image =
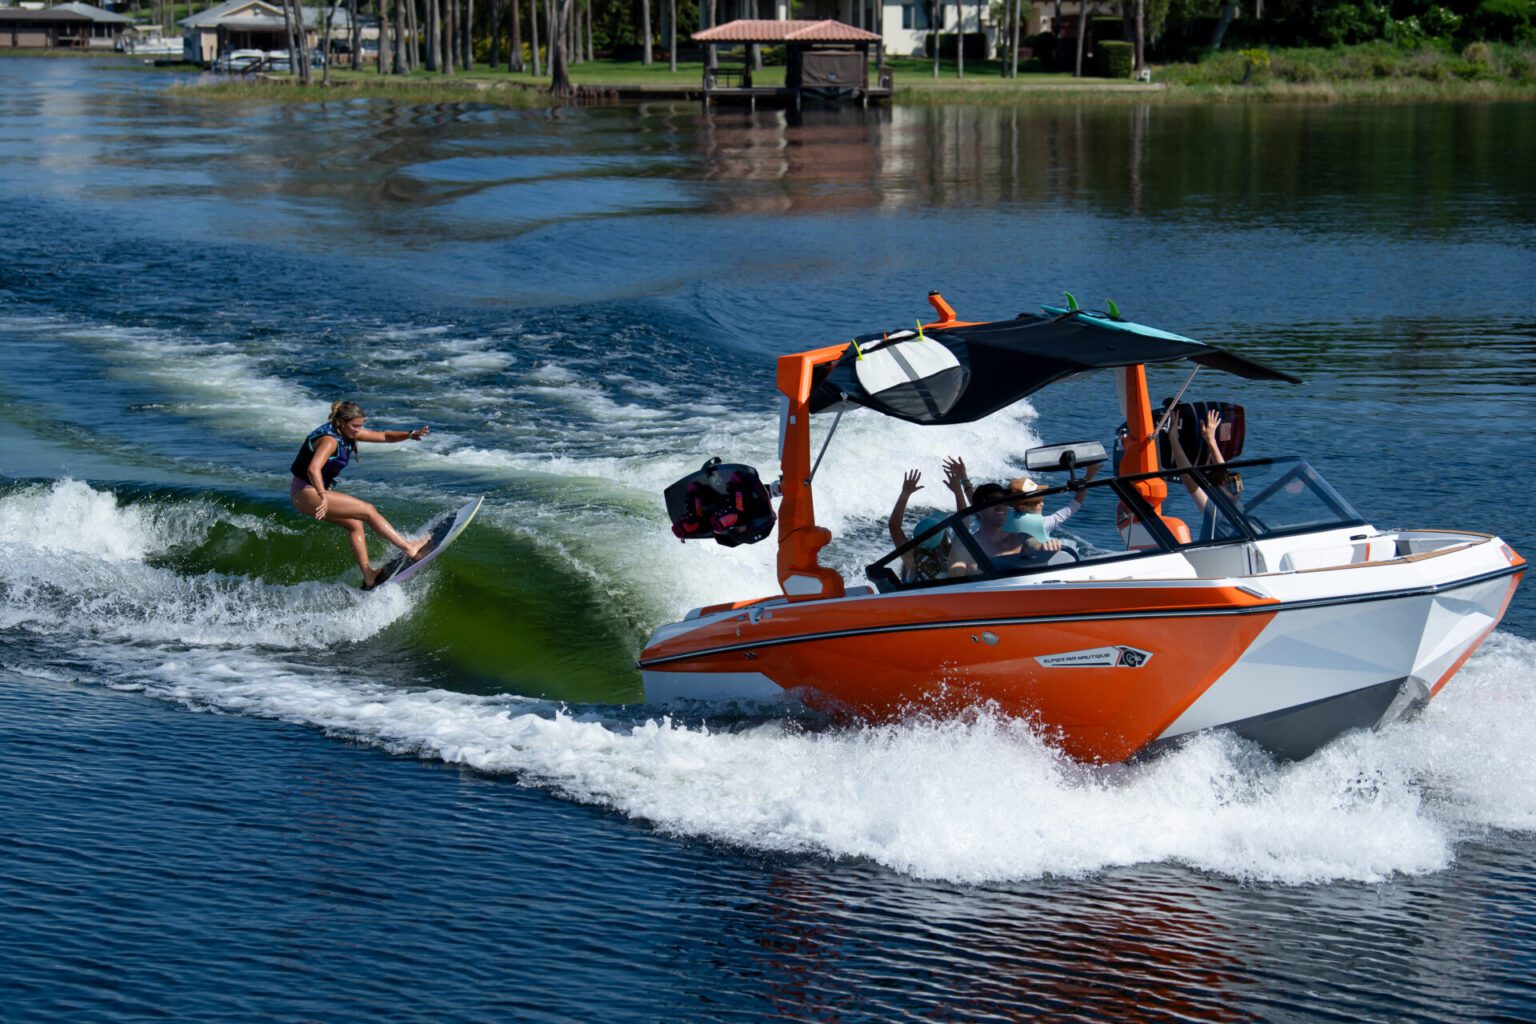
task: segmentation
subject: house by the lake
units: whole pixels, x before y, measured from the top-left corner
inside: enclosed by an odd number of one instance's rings
[[[43,48],[114,49],[125,32],[131,29],[133,19],[83,3],[69,2],[41,9],[18,7],[0,8],[0,49],[19,48]]]

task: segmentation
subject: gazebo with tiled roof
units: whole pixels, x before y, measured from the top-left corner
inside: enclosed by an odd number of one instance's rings
[[[803,97],[867,100],[891,95],[893,78],[883,59],[883,43],[881,35],[834,20],[789,20],[735,20],[692,34],[693,41],[704,44],[707,52],[703,85],[705,106],[717,100],[739,100],[755,106],[759,101],[790,100],[798,109]],[[752,78],[758,46],[785,46],[786,72],[784,88],[753,87]],[[719,68],[717,48],[723,46],[742,46],[744,61],[741,72]],[[869,61],[871,48],[875,50],[876,83],[870,84]]]

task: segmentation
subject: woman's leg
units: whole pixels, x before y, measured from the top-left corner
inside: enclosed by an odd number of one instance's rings
[[[371,588],[375,577],[377,573],[372,569],[368,555],[365,531],[362,520],[345,520],[339,524],[347,531],[349,541],[355,557],[363,576],[365,589]]]
[[[415,540],[409,540],[399,534],[374,506],[359,499],[334,491],[329,491],[325,496],[327,507],[325,521],[340,524],[351,522],[366,523],[377,534],[412,558],[417,557],[431,538],[425,537]],[[313,490],[306,491],[295,502],[313,496]],[[310,515],[318,506],[318,500],[314,500]],[[362,556],[366,561],[366,550]]]

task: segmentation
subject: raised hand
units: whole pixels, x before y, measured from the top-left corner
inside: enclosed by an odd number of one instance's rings
[[[963,494],[965,483],[968,479],[968,473],[962,459],[947,456],[943,463],[946,485],[954,492]]]
[[[430,427],[425,425],[414,430],[410,431],[408,436],[412,440],[420,440],[425,436],[430,433]]]
[[[1201,428],[1204,436],[1210,443],[1215,448],[1216,438],[1216,432],[1221,422],[1220,411],[1210,409]]]
[[[901,493],[904,499],[911,496],[916,491],[922,489],[920,482],[920,472],[915,469],[911,469],[904,475]]]

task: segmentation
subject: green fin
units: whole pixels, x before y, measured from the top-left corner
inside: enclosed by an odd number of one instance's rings
[[[852,339],[851,343],[855,349],[857,358],[858,361],[862,361],[864,357],[862,350],[858,343],[857,339]]]
[[[916,322],[919,339],[925,341],[926,339],[920,319],[919,318]]]
[[[1111,316],[1116,319],[1123,319],[1116,303],[1111,299],[1106,299],[1107,308]]]
[[[1069,292],[1063,292],[1068,302],[1068,311],[1076,311],[1080,309],[1079,303],[1078,302],[1073,294]]]

